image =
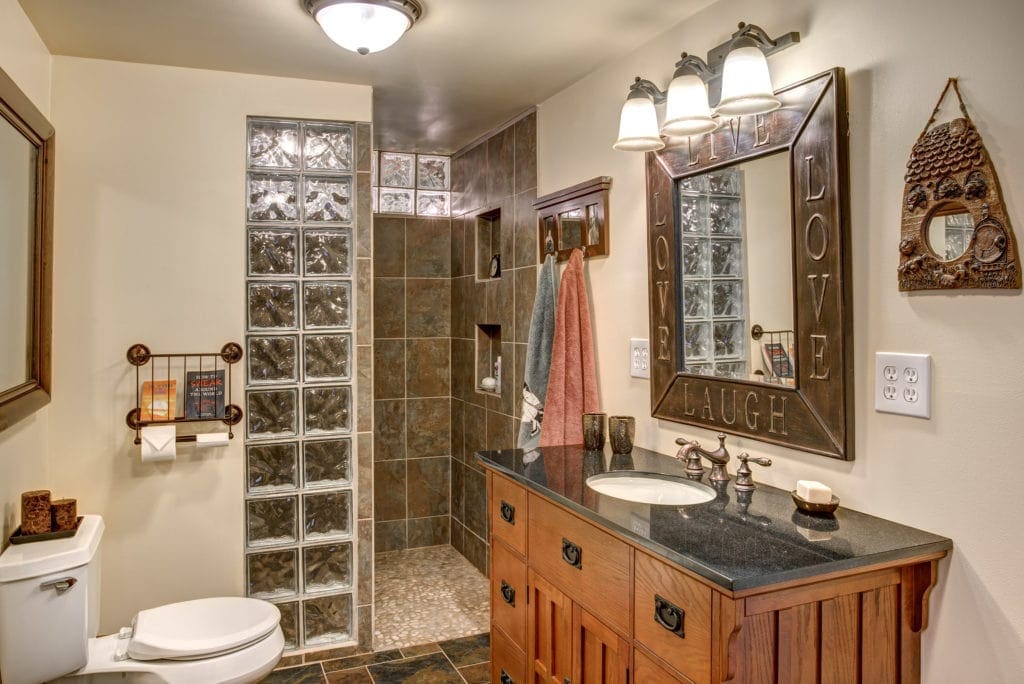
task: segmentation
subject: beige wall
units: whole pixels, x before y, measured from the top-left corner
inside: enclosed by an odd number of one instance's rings
[[[956,544],[951,559],[942,564],[941,582],[932,596],[931,624],[924,640],[924,682],[1012,682],[1024,671],[1024,559],[1017,502],[1024,483],[1024,469],[1017,464],[1022,434],[1020,412],[1024,402],[1024,302],[1019,294],[905,295],[897,291],[896,270],[902,178],[909,151],[948,75],[959,75],[965,97],[993,156],[1019,237],[1024,237],[1024,139],[1019,130],[1024,111],[1018,66],[1024,62],[1024,46],[1014,32],[1024,16],[1024,5],[1017,0],[988,0],[971,7],[949,0],[825,2],[811,0],[723,0],[612,65],[603,68],[543,103],[539,115],[539,194],[543,194],[598,175],[614,176],[611,203],[611,257],[589,263],[603,411],[638,415],[637,443],[672,454],[676,435],[711,439],[708,431],[649,419],[649,383],[628,376],[628,337],[648,337],[643,156],[612,151],[618,112],[632,78],[639,73],[666,85],[681,49],[701,54],[728,36],[739,20],[755,21],[772,33],[800,30],[802,43],[770,59],[777,86],[838,66],[847,69],[851,115],[851,173],[855,328],[856,462],[844,463],[735,438],[729,444],[776,459],[773,468],[758,471],[757,478],[787,488],[798,478],[820,479],[834,487],[847,506],[950,536]],[[873,355],[878,350],[931,353],[934,361],[934,397],[931,421],[874,412]]]
[[[49,406],[27,419],[0,433],[0,542],[1,547],[20,521],[20,492],[48,486]],[[51,63],[50,55],[16,0],[0,0],[0,67],[9,75],[44,114],[49,116]]]
[[[134,375],[124,358],[127,347],[141,341],[155,352],[217,350],[226,340],[242,341],[244,326],[244,206],[245,118],[247,114],[367,121],[372,116],[370,87],[73,58],[54,57],[52,119],[58,133],[55,227],[55,396],[50,412],[52,473],[46,483],[57,495],[78,497],[80,510],[105,516],[102,631],[127,624],[135,610],[172,601],[243,591],[243,452],[241,435],[228,447],[201,451],[183,444],[174,463],[142,464],[124,417],[134,401]],[[234,397],[241,404],[242,372],[234,374]]]

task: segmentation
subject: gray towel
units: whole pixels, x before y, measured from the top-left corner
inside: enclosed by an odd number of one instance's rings
[[[527,346],[522,394],[521,423],[517,441],[517,447],[528,452],[536,450],[539,445],[544,399],[546,397],[554,336],[557,295],[556,256],[548,254],[540,270]]]

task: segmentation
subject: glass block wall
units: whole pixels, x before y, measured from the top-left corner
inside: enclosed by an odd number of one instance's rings
[[[362,621],[362,605],[369,621],[371,596],[360,602],[356,589],[368,580],[358,574],[372,572],[372,564],[359,562],[372,556],[372,537],[362,540],[367,548],[359,549],[357,518],[372,519],[372,511],[357,510],[359,432],[373,430],[357,415],[356,376],[362,393],[367,372],[357,360],[372,358],[372,350],[356,346],[371,339],[357,335],[357,283],[369,284],[370,247],[356,244],[362,234],[369,240],[369,201],[363,209],[357,195],[369,193],[369,126],[365,124],[250,118],[247,125],[246,234],[247,260],[245,562],[247,595],[271,600],[279,606],[289,650],[356,642]]]
[[[744,229],[742,205],[742,172],[737,169],[726,169],[678,181],[682,242],[684,329],[684,356],[687,372],[721,377],[748,378],[748,365],[745,344],[747,325],[747,307],[744,289]]]
[[[374,151],[372,176],[373,212],[387,214],[447,217],[451,215],[451,160],[448,156],[380,151]]]

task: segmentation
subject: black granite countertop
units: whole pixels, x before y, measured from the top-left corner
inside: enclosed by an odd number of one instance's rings
[[[728,590],[742,591],[809,577],[951,550],[951,539],[841,507],[832,516],[809,515],[797,510],[789,492],[759,483],[755,492],[741,493],[733,488],[734,480],[717,488],[717,498],[707,503],[679,507],[635,503],[599,494],[585,485],[586,478],[600,473],[629,470],[685,476],[682,461],[637,447],[626,456],[584,451],[581,446],[544,448],[536,459],[525,459],[521,449],[477,452],[477,460],[553,501]]]

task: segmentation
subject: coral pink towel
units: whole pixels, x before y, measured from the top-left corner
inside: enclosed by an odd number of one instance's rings
[[[582,252],[574,248],[562,278],[558,294],[552,355],[540,439],[540,447],[568,444],[583,444],[582,413],[599,411],[593,342],[588,299],[584,277]]]

